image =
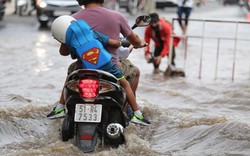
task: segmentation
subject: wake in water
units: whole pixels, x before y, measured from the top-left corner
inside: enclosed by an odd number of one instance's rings
[[[216,50],[205,44],[202,74],[202,79],[198,79],[199,67],[200,48],[196,40],[189,41],[188,53],[186,63],[182,61],[184,57],[183,47],[177,47],[177,64],[184,69],[187,76],[183,79],[167,79],[161,75],[152,75],[152,66],[148,65],[144,59],[144,53],[139,51],[131,54],[130,58],[133,63],[137,65],[141,71],[140,82],[137,93],[138,102],[144,112],[152,123],[148,127],[132,124],[125,130],[126,143],[116,148],[105,147],[96,153],[84,154],[74,146],[74,139],[63,143],[60,138],[61,119],[55,120],[46,119],[46,115],[52,108],[51,104],[58,100],[68,67],[71,62],[67,57],[58,57],[58,45],[51,36],[49,31],[38,31],[35,26],[20,22],[11,23],[12,16],[6,16],[7,27],[1,29],[0,42],[0,74],[1,78],[0,89],[0,156],[67,156],[71,155],[126,156],[249,156],[250,150],[250,119],[249,114],[250,110],[249,59],[249,50],[247,42],[237,44],[237,55],[235,81],[231,82],[232,69],[233,45],[232,41],[221,44],[217,79],[215,81],[215,56]],[[226,12],[226,19],[238,18],[239,6],[228,6],[224,8],[216,6],[215,10],[202,12],[203,8],[193,17],[203,18],[204,17],[225,19],[223,12]],[[231,33],[232,28],[217,26],[208,28],[218,30],[224,29]],[[250,32],[247,25],[240,32],[245,37]],[[169,18],[174,17],[176,13],[164,12],[160,13]],[[196,33],[200,26],[189,29],[190,33]],[[166,62],[162,61],[162,68]],[[144,32],[138,34],[142,36]]]
[[[125,130],[126,143],[116,148],[105,147],[100,149],[95,153],[85,154],[83,155],[107,155],[114,156],[121,155],[130,156],[134,155],[149,156],[172,155],[224,155],[237,154],[246,155],[250,151],[249,147],[250,143],[250,128],[249,124],[235,120],[224,115],[206,114],[203,109],[174,108],[163,109],[155,105],[144,99],[139,98],[139,103],[141,104],[142,110],[149,118],[153,123],[149,126],[143,126],[134,124],[130,124]],[[0,145],[1,154],[4,155],[54,155],[80,155],[84,154],[74,145],[74,139],[67,142],[60,141],[60,131],[62,119],[51,120],[46,118],[46,113],[51,109],[48,107],[42,107],[31,105],[20,107],[0,107],[1,120],[0,125],[0,135],[1,140]]]
[[[82,155],[82,152],[78,148],[74,146],[74,138],[68,142],[62,142],[60,139],[60,131],[62,119],[51,120],[46,118],[45,116],[49,109],[48,107],[38,107],[31,105],[20,107],[0,107],[1,121],[0,135],[1,140],[0,144],[1,154],[6,155]],[[99,154],[108,153],[108,155],[119,155],[123,153],[128,153],[128,155],[146,155],[149,153],[156,153],[150,149],[150,145],[148,140],[151,138],[155,124],[151,126],[144,126],[131,124],[126,130],[125,128],[126,143],[117,149],[111,149],[108,147],[102,148],[94,154]],[[153,110],[149,110],[146,106],[143,110],[145,114],[149,114],[149,116],[154,118],[151,114]]]

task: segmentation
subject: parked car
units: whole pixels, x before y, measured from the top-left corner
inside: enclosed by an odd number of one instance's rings
[[[41,27],[47,27],[48,22],[54,21],[53,20],[57,17],[63,15],[70,15],[80,10],[81,8],[76,0],[37,0],[36,8],[37,10],[37,16],[38,20],[40,23]]]
[[[6,4],[6,0],[0,0],[0,20],[2,20],[4,16],[5,12]]]
[[[156,8],[162,9],[166,7],[177,7],[178,1],[179,0],[156,0]]]

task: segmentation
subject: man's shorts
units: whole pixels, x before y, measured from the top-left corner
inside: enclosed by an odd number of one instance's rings
[[[179,7],[178,6],[177,11],[178,18],[182,18],[182,15],[184,12],[185,16],[185,17],[183,18],[188,19],[191,13],[192,9],[191,7]],[[187,22],[189,21],[185,20],[186,25],[189,23]]]
[[[120,79],[124,78],[124,76],[122,72],[116,67],[114,63],[110,61],[110,62],[106,64],[100,68],[98,69],[100,70],[108,72],[115,76],[118,80],[122,80]]]
[[[123,60],[120,60],[117,66],[117,67],[123,74],[126,79],[130,84],[131,85],[133,85],[134,80],[137,75],[136,68],[130,61],[131,60],[125,59],[121,59]],[[80,63],[76,61],[77,62],[73,62],[69,67],[68,70],[68,74],[69,74],[75,70],[79,69],[81,68],[81,64]]]
[[[117,66],[119,70],[123,73],[126,79],[130,84],[131,85],[133,84],[134,80],[137,75],[136,76],[137,71],[136,73],[136,67],[130,62],[131,61],[127,59],[123,59],[119,61],[118,66]]]

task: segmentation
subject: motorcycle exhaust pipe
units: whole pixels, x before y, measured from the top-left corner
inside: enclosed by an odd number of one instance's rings
[[[107,131],[108,137],[109,137],[113,139],[119,138],[122,134],[123,135],[124,130],[123,126],[118,123],[112,123],[107,126]]]

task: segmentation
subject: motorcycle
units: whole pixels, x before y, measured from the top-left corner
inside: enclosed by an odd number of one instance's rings
[[[128,109],[125,90],[120,85],[119,81],[116,77],[109,73],[104,71],[92,69],[80,69],[71,73],[68,77],[68,81],[65,86],[64,91],[64,95],[66,103],[66,115],[62,122],[61,137],[64,142],[74,138],[77,147],[85,153],[92,152],[98,149],[99,144],[103,147],[106,145],[116,147],[125,142],[124,130],[129,124]],[[149,16],[139,16],[136,20],[136,22],[132,28],[148,25],[151,20]]]

